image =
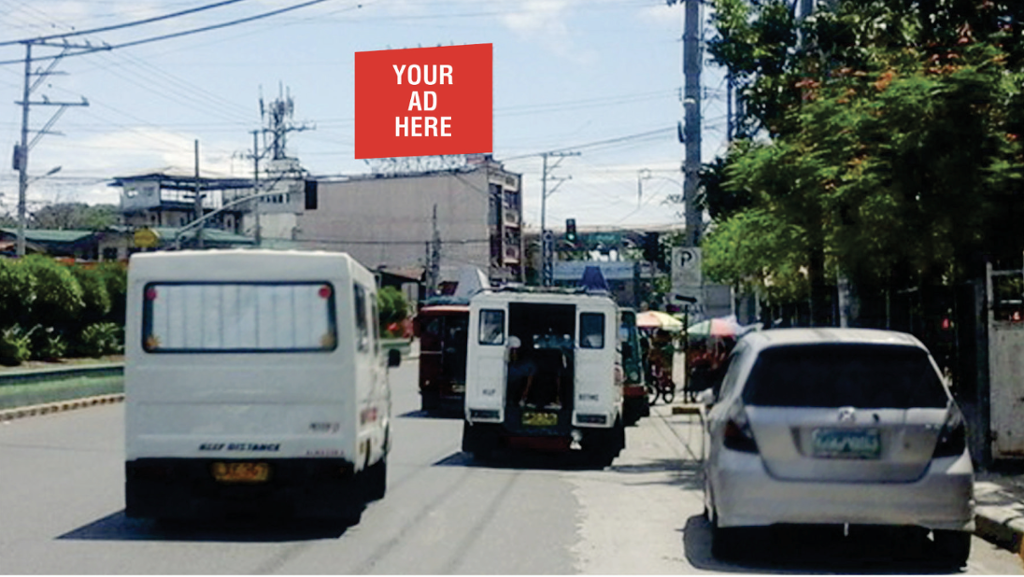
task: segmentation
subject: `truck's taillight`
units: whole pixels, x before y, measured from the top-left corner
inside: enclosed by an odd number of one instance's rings
[[[951,405],[945,422],[940,432],[934,453],[932,458],[949,457],[960,456],[964,452],[966,445],[966,424],[962,414],[956,405]]]
[[[724,446],[731,450],[750,453],[758,453],[758,448],[752,432],[746,420],[741,418],[730,418],[725,427],[724,434]]]

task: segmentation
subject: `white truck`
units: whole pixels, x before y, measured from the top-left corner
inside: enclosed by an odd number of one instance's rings
[[[390,392],[386,367],[398,365],[399,351],[381,352],[374,275],[343,253],[249,250],[145,253],[133,255],[129,265],[125,349],[126,516],[165,519],[263,515],[357,520],[366,501],[383,497],[386,485],[386,459],[390,444]]]
[[[574,292],[534,291],[510,289],[478,293],[470,302],[463,450],[485,460],[499,446],[528,447],[559,451],[581,450],[595,465],[609,465],[625,445],[623,415],[623,377],[619,336],[619,308],[608,296]]]

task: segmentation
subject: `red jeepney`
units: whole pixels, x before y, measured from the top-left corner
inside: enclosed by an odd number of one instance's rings
[[[421,397],[421,409],[426,412],[462,412],[464,403],[469,305],[430,305],[422,307],[414,320],[414,333],[420,339],[419,386]]]

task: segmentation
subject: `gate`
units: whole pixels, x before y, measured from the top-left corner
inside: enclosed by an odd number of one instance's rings
[[[990,402],[992,453],[993,459],[1024,458],[1024,269],[995,271],[988,264],[986,282],[988,309]]]

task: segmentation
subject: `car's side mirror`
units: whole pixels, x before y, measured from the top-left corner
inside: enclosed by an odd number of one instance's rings
[[[711,406],[715,404],[716,400],[716,396],[713,390],[709,388],[702,391],[697,394],[696,398],[696,402],[702,405],[707,406]]]
[[[387,355],[387,367],[398,367],[401,362],[401,352],[397,349],[389,349]]]

